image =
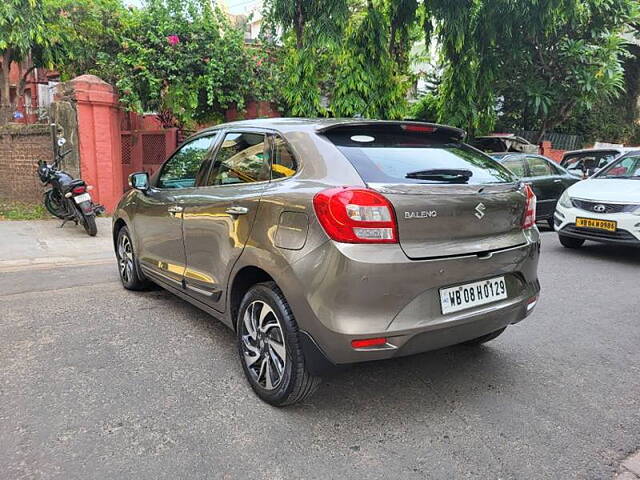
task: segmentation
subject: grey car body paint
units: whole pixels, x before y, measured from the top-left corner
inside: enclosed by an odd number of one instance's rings
[[[167,195],[133,190],[125,194],[114,214],[114,225],[128,224],[136,253],[150,279],[234,327],[233,309],[229,307],[235,277],[246,268],[258,268],[268,274],[282,290],[302,331],[307,333],[331,362],[338,364],[381,359],[438,348],[475,338],[520,321],[528,315],[527,302],[539,293],[537,274],[539,235],[537,229],[522,230],[520,226],[525,200],[516,183],[480,185],[367,184],[353,166],[322,132],[343,125],[397,125],[402,122],[338,120],[264,119],[221,125],[208,130],[265,132],[283,137],[298,161],[297,173],[289,178],[262,183],[178,189]],[[318,221],[312,203],[317,192],[342,185],[374,189],[388,198],[396,212],[400,243],[375,245],[338,243],[330,239]],[[509,294],[507,299],[445,315],[441,314],[438,289],[485,279],[504,274]],[[388,348],[358,351],[351,347],[352,339],[387,336]],[[249,213],[235,216],[223,213],[231,206],[245,207]],[[171,216],[165,210],[172,205],[182,205],[184,212]],[[435,215],[409,217],[403,213],[437,211]],[[485,205],[483,218],[476,217],[478,203]],[[458,130],[442,127],[459,137],[463,134]],[[152,187],[157,183],[157,173],[151,180]]]

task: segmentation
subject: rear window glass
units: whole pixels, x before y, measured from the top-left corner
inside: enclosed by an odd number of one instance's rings
[[[407,178],[421,175],[428,177],[435,171],[450,170],[471,172],[470,177],[464,183],[471,184],[504,183],[517,181],[512,173],[492,158],[444,134],[416,132],[408,132],[395,125],[386,125],[373,128],[345,127],[328,131],[324,135],[331,140],[353,165],[366,183],[398,183],[435,184],[452,183],[445,178]]]
[[[561,163],[562,166],[571,170],[582,169],[582,170],[603,168],[618,156],[620,152],[614,151],[593,151],[591,152],[584,152],[573,154],[565,155]]]

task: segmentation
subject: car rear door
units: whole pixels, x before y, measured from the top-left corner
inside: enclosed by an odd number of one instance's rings
[[[556,204],[565,188],[562,177],[558,170],[546,158],[539,156],[527,156],[526,161],[528,172],[528,177],[523,180],[530,183],[537,198],[537,219],[549,219],[554,213]]]
[[[396,124],[336,127],[325,134],[351,162],[368,186],[384,194],[394,207],[398,224],[399,244],[410,259],[426,259],[488,252],[524,244],[526,240],[521,227],[524,213],[525,199],[515,175],[491,158],[464,144],[445,130],[441,132],[436,127]],[[455,172],[467,172],[468,179],[456,177]],[[440,174],[449,171],[453,175]]]
[[[270,151],[266,133],[258,130],[230,130],[225,132],[217,147],[210,171],[199,187],[192,192],[180,199],[184,212],[183,234],[186,258],[185,287],[190,295],[220,311],[224,311],[226,282],[232,267],[245,247],[252,228],[262,194],[269,181],[269,165]]]

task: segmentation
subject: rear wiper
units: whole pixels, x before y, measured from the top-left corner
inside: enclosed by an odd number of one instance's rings
[[[474,175],[470,170],[456,169],[429,169],[427,170],[421,170],[407,173],[404,178],[413,179],[422,179],[442,181],[452,183],[467,183],[469,179]]]

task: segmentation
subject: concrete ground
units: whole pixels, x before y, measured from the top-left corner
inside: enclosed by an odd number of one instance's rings
[[[619,464],[640,446],[640,251],[590,244],[575,252],[561,248],[552,232],[544,232],[540,272],[543,294],[534,314],[483,348],[455,347],[397,360],[359,365],[324,380],[318,393],[305,404],[278,410],[259,401],[244,380],[231,332],[211,317],[162,290],[135,294],[120,287],[114,262],[62,268],[55,265],[28,265],[18,270],[0,272],[0,479],[156,478],[290,479],[396,478],[419,479],[611,479],[617,472],[630,473]],[[103,255],[112,255],[108,239],[94,239]],[[0,222],[0,238],[6,247],[6,223]],[[80,229],[72,244],[87,245]]]
[[[64,228],[60,228],[62,220],[26,221],[0,221],[0,272],[19,270],[25,267],[47,267],[53,265],[60,265],[98,263],[105,263],[111,260],[113,255],[113,247],[111,233],[111,218],[97,217],[98,233],[96,237],[89,237],[81,225],[77,226],[72,222],[66,224]]]

